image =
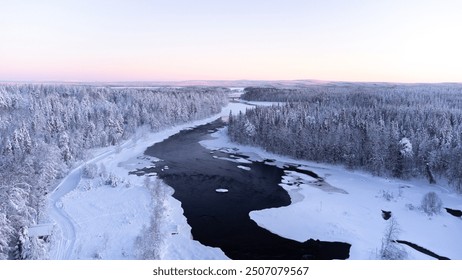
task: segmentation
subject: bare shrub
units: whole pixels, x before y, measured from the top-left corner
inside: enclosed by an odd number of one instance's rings
[[[381,248],[379,254],[379,258],[383,260],[401,260],[407,258],[407,253],[403,246],[396,242],[397,239],[400,232],[399,226],[395,218],[392,217],[389,221],[389,223],[385,231],[384,236],[382,240]]]
[[[386,200],[386,201],[390,201],[394,200],[394,196],[393,192],[385,190],[382,190],[381,193],[382,198]]]
[[[438,214],[441,212],[442,206],[442,202],[438,195],[434,192],[427,192],[429,193],[425,194],[421,202],[421,209],[430,216],[434,214]]]

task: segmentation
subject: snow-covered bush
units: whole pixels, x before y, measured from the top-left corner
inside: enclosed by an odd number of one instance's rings
[[[83,168],[83,172],[82,174],[84,178],[88,178],[91,179],[95,178],[98,174],[98,168],[96,164],[94,163],[88,163],[90,164],[85,164]]]
[[[103,257],[101,253],[100,252],[96,252],[92,254],[92,258],[96,260],[100,260],[104,258]]]
[[[110,173],[108,177],[106,178],[105,183],[105,184],[115,188],[116,187],[117,187],[123,183],[123,180],[115,175],[116,174]]]
[[[49,258],[48,254],[48,250],[46,242],[44,240],[37,237],[31,237],[30,240],[30,254],[29,259],[34,260],[45,260]]]
[[[109,175],[107,171],[106,167],[104,163],[100,163],[100,165],[98,171],[100,177],[104,180],[106,180],[107,179]]]
[[[382,190],[381,193],[382,198],[383,198],[387,201],[391,201],[394,199],[394,195],[393,192],[384,190]]]
[[[403,157],[408,158],[412,156],[413,154],[413,150],[412,145],[409,139],[405,137],[399,141],[400,149],[400,153]]]
[[[421,209],[426,213],[429,215],[437,214],[441,212],[442,204],[442,202],[438,195],[434,192],[427,192],[429,193],[425,194],[421,202]]]
[[[131,188],[132,187],[132,183],[130,181],[126,181],[125,183],[125,187],[127,188]]]
[[[85,190],[83,191],[88,191],[92,189],[93,187],[92,181],[90,180],[82,180],[80,184],[79,185],[80,189]]]
[[[381,248],[378,257],[383,260],[401,260],[407,258],[407,253],[403,246],[396,242],[400,231],[399,226],[395,218],[392,217],[389,221],[389,223],[385,231],[384,236],[382,240]]]
[[[408,203],[406,204],[405,205],[405,206],[407,209],[412,211],[416,209],[416,208],[413,204],[409,203]]]

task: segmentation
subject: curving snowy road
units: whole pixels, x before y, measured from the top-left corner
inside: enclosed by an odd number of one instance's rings
[[[49,204],[50,209],[49,213],[51,219],[53,219],[59,229],[55,234],[54,238],[55,242],[55,248],[50,253],[50,259],[70,259],[76,236],[75,231],[74,224],[72,223],[70,218],[62,207],[63,207],[61,200],[62,197],[74,189],[79,183],[81,176],[81,165],[79,167],[73,170],[58,186],[50,195]]]
[[[95,163],[115,153],[118,148],[112,146],[112,149],[104,152],[74,169],[68,174],[49,196],[49,214],[51,219],[55,222],[55,227],[59,230],[55,230],[54,235],[54,246],[50,252],[50,259],[63,260],[71,259],[76,239],[75,223],[69,215],[68,215],[63,207],[62,198],[77,187],[82,177],[82,170],[85,164]],[[133,141],[128,141],[121,146],[122,148],[134,145]]]

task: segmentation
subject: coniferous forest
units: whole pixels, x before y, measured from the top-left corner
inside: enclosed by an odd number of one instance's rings
[[[447,182],[457,190],[462,192],[462,86],[448,84],[432,85],[390,85],[386,84],[342,85],[329,84],[287,89],[281,88],[246,88],[242,98],[246,100],[281,102],[269,107],[257,107],[237,116],[231,116],[228,132],[231,139],[239,143],[260,146],[269,151],[302,159],[334,164],[340,164],[350,168],[365,170],[375,175],[401,178],[424,177],[433,183],[439,180]]]
[[[119,88],[59,85],[0,85],[0,259],[22,258],[19,244],[26,241],[27,228],[44,219],[44,208],[47,202],[46,196],[56,184],[56,179],[64,177],[76,161],[85,159],[85,151],[92,148],[116,145],[132,137],[142,127],[149,131],[155,131],[178,124],[206,117],[218,113],[227,102],[227,88]],[[41,259],[44,250],[42,242],[35,238],[28,241],[34,255],[26,258]]]

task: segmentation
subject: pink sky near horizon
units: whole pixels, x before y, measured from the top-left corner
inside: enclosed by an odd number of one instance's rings
[[[425,0],[391,1],[341,0],[314,1],[288,0],[219,1],[205,0],[190,1],[176,0],[92,1],[88,0],[72,1],[45,0],[41,1],[20,0],[0,2],[0,81],[103,81],[218,80],[285,80],[306,79],[350,81],[422,82],[462,82],[462,40],[459,35],[462,24],[462,1],[451,0],[441,1]]]

